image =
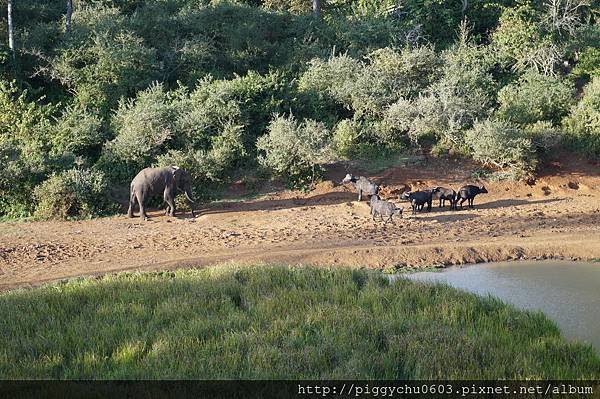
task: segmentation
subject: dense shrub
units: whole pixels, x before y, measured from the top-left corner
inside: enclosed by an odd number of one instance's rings
[[[206,148],[210,143],[211,138],[219,133],[225,125],[230,124],[240,123],[241,113],[240,104],[226,92],[226,82],[215,81],[209,78],[200,81],[198,87],[191,93],[183,92],[176,96],[176,103],[174,107],[177,111],[174,123],[178,138],[186,146],[197,148]]]
[[[135,171],[154,163],[163,164],[174,157],[183,160],[195,180],[202,184],[207,181],[222,182],[230,171],[244,160],[250,147],[254,145],[257,136],[269,111],[277,111],[280,101],[269,96],[264,92],[281,85],[276,78],[251,74],[245,77],[238,77],[232,80],[215,80],[209,77],[199,82],[198,87],[191,92],[182,87],[168,93],[160,83],[138,93],[136,100],[122,101],[111,122],[117,137],[106,145],[101,162],[103,168],[116,162],[123,173],[110,175],[113,179],[123,181],[132,177]]]
[[[366,56],[368,63],[364,63],[346,55],[332,57],[327,61],[313,60],[308,69],[301,77],[299,86],[301,90],[312,90],[322,95],[326,95],[341,105],[355,113],[357,118],[371,118],[380,116],[385,107],[402,97],[413,97],[423,90],[438,76],[441,63],[439,57],[430,47],[419,47],[414,49],[406,48],[400,51],[389,48],[380,49]]]
[[[284,110],[284,106],[289,105],[290,83],[282,74],[274,73],[263,75],[254,72],[250,72],[246,75],[227,80],[218,80],[209,76],[197,82],[197,87],[186,97],[180,96],[181,102],[176,105],[178,109],[177,129],[183,133],[192,143],[208,143],[208,138],[218,134],[226,125],[243,125],[249,134],[247,146],[253,146],[256,138],[263,133],[265,128],[273,114]]]
[[[502,59],[510,65],[514,65],[516,69],[523,70],[528,66],[528,60],[538,47],[542,46],[543,36],[539,26],[539,15],[534,8],[528,5],[522,5],[515,8],[506,8],[502,14],[499,21],[499,25],[493,35],[493,43],[498,50]]]
[[[139,92],[135,100],[120,101],[119,107],[112,120],[113,128],[116,134],[115,139],[108,144],[106,150],[111,152],[118,158],[136,167],[140,168],[152,162],[168,140],[173,136],[173,130],[174,110],[162,85],[157,84],[144,91]]]
[[[74,16],[77,22],[73,27],[73,31],[67,41],[62,41],[47,69],[49,76],[57,80],[68,89],[76,93],[80,102],[85,105],[99,108],[105,112],[116,104],[120,97],[133,95],[137,91],[145,88],[154,80],[159,78],[157,61],[154,50],[145,46],[143,40],[127,28],[125,20],[117,8],[107,7],[85,7],[78,8]]]
[[[551,121],[539,121],[524,128],[525,136],[530,139],[538,157],[545,157],[552,154],[552,151],[556,150],[561,143],[564,137],[563,132],[558,128],[552,125]]]
[[[349,109],[352,109],[354,85],[362,72],[364,65],[359,61],[345,54],[332,57],[325,61],[318,59],[313,59],[310,63],[307,71],[301,77],[299,83],[299,89],[305,91],[310,90],[322,96],[328,96],[334,101]]]
[[[1,139],[0,142],[0,174],[0,216],[23,217],[28,215],[32,209],[32,202],[31,200],[33,189],[45,176],[48,170],[48,159],[40,148],[33,143],[26,145],[18,145],[14,141]]]
[[[397,150],[403,145],[405,136],[411,130],[408,126],[415,116],[414,103],[420,100],[418,95],[438,79],[442,71],[442,59],[429,47],[418,47],[399,50],[386,48],[373,52],[366,57],[367,62],[358,61],[346,55],[331,57],[328,61],[314,60],[301,78],[299,86],[300,90],[310,90],[333,101],[351,113],[353,120],[339,124],[334,135],[339,155],[347,157],[351,154],[349,144],[353,145],[353,154],[357,155],[362,144],[369,146],[378,145]],[[352,143],[360,137],[361,142]],[[397,112],[406,113],[401,117]]]
[[[418,96],[413,99],[401,98],[387,109],[384,115],[382,129],[389,136],[398,138],[405,134],[415,143],[430,139],[442,141],[445,146],[462,146],[464,132],[472,127],[474,122],[489,115],[492,105],[491,96],[496,85],[491,72],[495,64],[495,60],[484,47],[469,44],[466,30],[457,44],[442,53],[443,65],[440,72],[440,77]]]
[[[87,108],[80,105],[70,105],[62,111],[61,115],[57,118],[54,126],[51,130],[51,137],[53,150],[58,153],[71,152],[80,155],[90,155],[90,151],[101,146],[106,139],[106,135],[103,131],[102,126],[102,120],[99,115]]]
[[[52,175],[34,190],[35,206],[35,217],[42,219],[52,219],[83,218],[97,216],[110,209],[106,196],[107,183],[102,172],[83,169],[72,169]]]
[[[439,56],[429,47],[420,47],[415,49],[406,48],[402,51],[395,51],[389,48],[385,48],[374,52],[368,55],[369,63],[365,66],[352,86],[352,106],[358,117],[380,117],[383,109],[401,97],[412,98],[429,86],[439,74],[441,64]]]
[[[405,135],[414,143],[418,143],[420,138],[435,134],[436,127],[433,123],[430,112],[434,108],[427,103],[434,99],[432,96],[422,96],[412,100],[401,98],[386,109],[380,126],[383,134],[389,138],[399,138]]]
[[[27,216],[31,209],[31,197],[33,189],[44,177],[51,168],[51,159],[48,153],[50,149],[47,137],[50,121],[50,108],[28,101],[26,92],[21,92],[13,82],[0,81],[0,166],[0,215],[7,215],[13,217]]]
[[[502,169],[507,169],[514,173],[515,177],[524,177],[530,174],[534,171],[536,164],[536,158],[532,142],[521,129],[504,121],[494,121],[489,119],[481,122],[477,122],[471,130],[466,133],[465,138],[465,142],[470,148],[474,159],[481,162],[486,165],[490,165]]]
[[[320,164],[328,161],[331,157],[331,140],[330,133],[322,123],[310,120],[299,123],[292,117],[277,116],[268,126],[268,134],[259,138],[257,142],[257,148],[259,152],[259,162],[277,175],[284,177],[291,186],[298,187],[305,187],[313,183],[320,174]]]
[[[15,3],[16,52],[14,61],[7,47],[6,21],[0,21],[0,154],[0,216],[26,216],[33,211],[32,190],[43,181],[76,167],[101,171],[116,189],[126,184],[140,168],[158,164],[177,163],[189,170],[198,189],[226,183],[232,174],[254,173],[258,160],[296,185],[310,183],[319,172],[320,150],[346,159],[375,157],[413,145],[436,153],[457,152],[467,155],[465,134],[478,122],[493,118],[506,131],[518,130],[523,139],[531,141],[536,157],[550,154],[563,137],[559,122],[573,148],[598,155],[596,83],[588,84],[582,101],[572,108],[573,90],[566,75],[579,87],[597,75],[599,30],[594,4],[579,0],[572,2],[515,2],[508,0],[476,2],[341,0],[323,2],[322,19],[310,14],[310,2],[283,0],[200,1],[194,0],[84,0],[75,2],[72,32],[65,33],[64,4],[51,1],[20,0]],[[279,114],[294,114],[298,120],[275,118]],[[304,143],[312,135],[320,144]],[[297,166],[285,164],[289,157]]]
[[[358,149],[361,142],[361,127],[358,122],[348,119],[343,119],[335,127],[333,133],[332,142],[335,152],[340,158],[349,159],[358,155]]]
[[[578,62],[572,72],[574,76],[583,77],[590,79],[591,78],[600,76],[600,49],[591,47],[587,49],[580,57]]]
[[[443,63],[441,57],[435,51],[433,46],[404,47],[400,50],[393,50],[388,47],[375,51],[366,57],[370,61],[369,68],[372,74],[382,79],[386,86],[392,86],[387,90],[399,90],[398,96],[412,98],[425,89],[435,80],[439,77]]]
[[[573,93],[573,87],[566,81],[555,77],[542,75],[530,70],[515,82],[504,87],[498,92],[498,101],[500,105],[498,112],[499,117],[521,125],[533,124],[538,121],[550,121],[554,124],[558,124],[567,113],[572,103]]]
[[[500,19],[499,28],[494,32],[493,41],[502,59],[515,70],[522,72],[527,69],[533,69],[546,75],[556,75],[567,65],[587,48],[597,47],[598,37],[598,29],[593,24],[596,5],[584,0],[566,1],[531,2],[505,8]]]
[[[582,99],[572,108],[570,113],[563,121],[563,125],[568,139],[574,147],[579,149],[593,157],[600,160],[600,77],[595,77],[589,84],[585,86]]]

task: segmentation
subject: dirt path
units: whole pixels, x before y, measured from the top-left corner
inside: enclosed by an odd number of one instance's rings
[[[151,213],[152,220],[144,223],[122,216],[75,222],[0,223],[0,290],[24,287],[73,276],[92,275],[124,270],[157,270],[230,262],[245,263],[268,262],[369,267],[376,268],[457,264],[515,259],[550,258],[600,259],[600,166],[580,162],[567,164],[553,164],[534,184],[484,182],[490,193],[476,198],[476,209],[454,212],[434,206],[432,212],[411,216],[409,212],[393,225],[383,226],[370,220],[367,202],[358,203],[352,189],[325,182],[309,193],[288,192],[272,193],[251,201],[217,203],[203,209],[199,217],[168,218],[157,212]],[[386,185],[383,195],[393,198],[405,187],[444,185],[456,188],[468,181],[469,167],[430,162],[426,168],[397,168],[375,175],[375,179]],[[339,181],[344,170],[331,170],[330,177]]]

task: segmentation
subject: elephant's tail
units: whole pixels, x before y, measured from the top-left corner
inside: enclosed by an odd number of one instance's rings
[[[130,186],[130,198],[129,196],[130,202],[131,204],[135,204],[136,200],[136,196],[135,191],[133,186],[134,185]]]

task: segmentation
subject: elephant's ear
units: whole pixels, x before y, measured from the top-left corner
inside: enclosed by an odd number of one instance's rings
[[[173,166],[172,175],[177,183],[180,177],[183,172],[183,170],[176,166]]]

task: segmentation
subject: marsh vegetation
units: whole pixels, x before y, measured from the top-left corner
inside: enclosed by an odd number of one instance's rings
[[[600,377],[600,361],[590,347],[565,341],[554,323],[541,313],[521,311],[494,298],[482,298],[445,286],[433,286],[402,280],[392,283],[378,272],[338,268],[244,267],[226,267],[156,273],[125,273],[97,278],[82,278],[32,289],[0,293],[0,378],[199,378],[282,378],[471,379],[536,378],[540,379],[595,378]]]

